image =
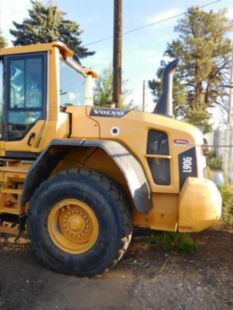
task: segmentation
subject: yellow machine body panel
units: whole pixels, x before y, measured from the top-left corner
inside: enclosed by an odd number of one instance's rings
[[[92,116],[92,107],[68,107],[67,112],[71,113],[73,118],[71,139],[95,139],[112,140],[117,141],[126,147],[130,153],[134,155],[141,164],[147,177],[152,195],[151,197],[153,208],[145,214],[140,214],[135,208],[133,214],[134,225],[140,227],[145,227],[154,229],[176,231],[192,231],[197,232],[215,224],[220,217],[221,201],[219,197],[219,192],[212,182],[207,182],[213,186],[207,186],[203,175],[205,167],[205,158],[202,151],[203,138],[201,132],[196,128],[186,123],[162,116],[154,114],[135,111],[129,111],[122,117]],[[180,192],[180,172],[179,155],[193,149],[198,159],[196,166],[198,178],[190,179],[197,182],[198,186],[196,191],[192,190],[196,187],[190,181],[185,184]],[[168,135],[169,147],[169,154],[165,155],[153,155],[147,153],[148,132],[154,129],[164,132]],[[148,158],[152,158],[165,159],[169,161],[170,171],[170,185],[165,185],[155,184],[148,162]],[[107,161],[96,157],[94,166],[101,171],[106,171]],[[193,201],[199,206],[199,212],[193,212],[193,221],[188,220],[191,210],[197,210]],[[198,192],[202,192],[206,198],[202,200]],[[213,204],[212,195],[218,197]],[[117,180],[119,183],[123,183],[120,175]],[[208,212],[208,218],[203,216],[205,212]],[[190,209],[186,207],[186,203],[190,205]],[[112,171],[111,164],[108,169]],[[87,128],[85,128],[85,124],[88,124]],[[187,221],[187,225],[183,224]]]
[[[177,161],[179,154],[195,146],[197,152],[201,152],[200,150],[203,143],[203,139],[199,130],[193,126],[170,118],[150,113],[145,113],[137,111],[130,111],[120,118],[96,117],[90,116],[91,111],[90,107],[79,108],[75,107],[68,107],[67,112],[71,113],[74,120],[72,123],[72,131],[71,138],[78,139],[95,139],[112,140],[117,141],[127,147],[127,148],[140,162],[146,172],[152,192],[160,192],[179,193],[179,169]],[[170,161],[171,177],[170,185],[163,186],[154,183],[150,170],[147,163],[147,158],[157,158],[167,158]],[[155,129],[160,131],[164,131],[167,133],[169,142],[169,155],[157,155],[147,154],[147,138],[149,129]],[[203,176],[203,172],[205,161],[204,156],[201,156],[201,161],[198,166],[200,176]],[[176,143],[177,139],[185,141],[185,145]],[[114,129],[117,130],[117,134],[113,133]]]

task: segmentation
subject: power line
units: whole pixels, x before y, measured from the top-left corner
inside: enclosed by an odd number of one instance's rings
[[[187,13],[187,10],[185,11],[166,18],[164,18],[158,21],[154,22],[141,26],[140,26],[124,32],[122,34],[123,36],[145,29],[159,24],[173,19],[184,15]],[[113,36],[109,36],[98,40],[87,43],[87,44],[84,45],[87,46],[99,43],[110,40],[114,37]],[[198,7],[200,8],[204,8],[211,5],[221,2],[223,0],[216,0],[214,1],[213,1],[201,6]]]
[[[223,147],[221,148],[228,148],[226,147],[233,148],[233,145],[229,144],[223,145],[210,145],[206,144],[208,145],[201,145],[202,148],[210,147],[217,148],[217,147],[219,148]]]

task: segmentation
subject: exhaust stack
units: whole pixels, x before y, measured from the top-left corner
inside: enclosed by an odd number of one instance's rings
[[[160,96],[157,104],[154,109],[153,113],[164,115],[171,117],[173,117],[173,100],[172,96],[173,82],[173,75],[179,61],[179,59],[175,59],[175,60],[169,63],[164,69],[162,75],[162,92]]]

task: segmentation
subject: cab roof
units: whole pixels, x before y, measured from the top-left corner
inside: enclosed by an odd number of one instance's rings
[[[6,48],[4,48],[0,49],[0,56],[7,55],[13,55],[27,53],[37,52],[50,51],[55,47],[57,47],[62,55],[64,59],[66,59],[73,56],[73,52],[63,43],[59,42],[55,41],[57,42],[45,43],[41,44],[36,44],[21,46]]]
[[[2,56],[13,55],[30,53],[43,52],[50,51],[55,48],[58,48],[64,60],[68,60],[67,59],[72,57],[74,53],[63,43],[58,41],[54,41],[56,42],[46,43],[41,43],[29,45],[5,48],[0,49],[0,57]],[[80,66],[80,68],[84,75],[91,75],[93,78],[97,78],[98,76],[94,70]]]

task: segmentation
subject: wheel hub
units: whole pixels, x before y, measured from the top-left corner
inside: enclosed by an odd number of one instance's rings
[[[77,215],[72,215],[68,220],[67,222],[68,226],[71,231],[80,232],[82,232],[84,230],[85,226],[85,222],[81,216]]]
[[[89,214],[79,206],[72,206],[72,208],[69,207],[71,206],[66,206],[62,208],[62,211],[60,215],[59,220],[61,230],[66,237],[70,240],[79,243],[87,242],[91,235],[93,230],[93,227],[92,220]]]
[[[48,218],[48,227],[51,237],[58,247],[70,252],[79,254],[84,252],[88,250],[93,246],[97,239],[99,232],[99,225],[96,217],[94,213],[90,207],[86,204],[78,200],[74,199],[66,199],[54,205],[51,211]]]

